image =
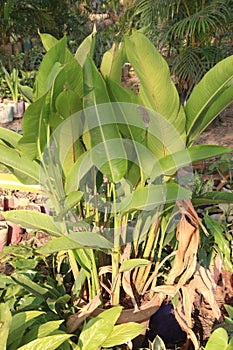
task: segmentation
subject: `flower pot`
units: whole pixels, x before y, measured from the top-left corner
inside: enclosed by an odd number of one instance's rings
[[[5,245],[7,245],[8,239],[8,229],[7,225],[3,225],[3,223],[1,223],[0,230],[0,253],[1,253]]]
[[[24,101],[19,101],[21,102],[14,103],[14,119],[18,119],[22,118],[25,110],[25,105]]]
[[[5,124],[13,121],[14,115],[14,110],[13,106],[9,105],[4,105],[3,107],[3,104],[0,108],[0,124]]]
[[[12,223],[7,221],[8,229],[8,235],[7,239],[8,243],[12,244],[13,245],[17,245],[21,240],[21,236],[23,232],[23,229],[15,224]]]
[[[5,55],[7,56],[11,56],[13,53],[13,48],[12,43],[7,43],[5,46]]]
[[[18,42],[14,42],[13,45],[13,52],[14,54],[21,53],[22,51],[22,41],[16,41]]]

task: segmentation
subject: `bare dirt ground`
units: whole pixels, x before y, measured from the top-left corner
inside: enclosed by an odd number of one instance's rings
[[[232,104],[226,108],[208,127],[202,134],[199,138],[199,139],[197,143],[202,144],[216,144],[229,147],[229,148],[233,148],[233,104]]]

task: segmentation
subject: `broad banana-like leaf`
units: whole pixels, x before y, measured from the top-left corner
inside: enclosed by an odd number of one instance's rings
[[[66,90],[59,94],[56,100],[56,109],[61,116],[65,119],[55,131],[51,139],[51,141],[56,139],[55,145],[58,148],[56,153],[60,155],[58,160],[62,167],[64,174],[66,175],[76,161],[81,155],[85,150],[80,138],[83,127],[81,117],[81,113],[77,113],[82,109],[82,101],[75,91],[70,90]]]
[[[35,87],[34,100],[36,100],[43,96],[50,88],[56,76],[63,67],[61,66],[65,63],[66,53],[66,37],[64,37],[60,40],[47,52],[42,61],[37,75],[35,83]]]
[[[46,214],[29,210],[13,210],[15,211],[10,211],[4,212],[4,217],[8,220],[12,222],[20,225],[25,228],[29,228],[39,230],[41,230],[55,236],[61,236],[63,233],[61,227],[61,225],[57,222],[50,216]]]
[[[58,54],[56,58],[58,62],[65,64],[64,71],[59,77],[57,82],[55,86],[57,91],[60,92],[66,89],[70,89],[77,93],[81,98],[82,94],[82,84],[83,86],[82,77],[82,71],[81,67],[70,51],[65,47],[65,55],[63,59],[62,51],[64,51],[64,47],[60,44],[58,40],[49,34],[40,34],[41,39],[44,46],[47,51],[48,51],[57,46],[57,50]],[[54,54],[53,52],[46,55],[46,60],[51,64],[52,60],[54,63]],[[57,94],[56,92],[52,93],[56,96]],[[49,77],[45,75],[45,79]],[[41,71],[41,66],[40,69]]]
[[[21,183],[26,184],[31,184],[35,185],[40,183],[40,176],[39,178],[40,170],[40,165],[36,162],[29,159],[24,155],[21,154],[14,149],[5,145],[0,143],[0,163],[7,167],[10,171],[13,174],[18,178]]]
[[[58,41],[59,40],[55,38],[55,37],[50,34],[44,33],[39,33],[42,43],[46,51],[49,51],[52,47],[56,45]]]
[[[85,38],[78,48],[75,54],[75,59],[77,60],[81,67],[83,67],[86,60],[87,56],[93,57],[95,45],[95,41],[96,29],[94,25],[93,31],[90,35]]]
[[[70,56],[69,57],[69,61],[65,61],[65,65],[63,68],[56,77],[56,78],[53,84],[52,99],[53,108],[55,108],[55,104],[57,98],[61,92],[72,91],[77,94],[78,98],[76,102],[80,104],[79,100],[80,101],[83,95],[83,82],[82,69],[78,62],[76,61],[74,57]],[[82,106],[81,104],[79,110],[80,110]]]
[[[91,156],[89,151],[87,151],[81,155],[73,165],[70,170],[66,177],[65,187],[65,191],[67,195],[68,194],[79,189],[81,179],[88,173],[94,164],[92,163]]]
[[[195,162],[203,160],[224,154],[229,152],[232,150],[229,148],[224,146],[206,145],[196,145],[190,147],[186,149],[169,155],[155,162],[154,167],[151,173],[150,179],[153,181],[158,177],[162,175],[171,175],[175,173],[179,169],[186,166],[191,166]],[[192,171],[192,169],[189,170]]]
[[[40,254],[50,254],[62,250],[79,249],[84,247],[88,248],[101,249],[107,249],[111,250],[113,246],[111,242],[106,239],[106,238],[95,232],[83,231],[85,232],[73,232],[68,235],[64,235],[63,237],[55,238],[50,241],[45,245],[37,249]]]
[[[149,122],[147,138],[147,146],[153,153],[158,160],[168,155],[185,149],[185,143],[183,139],[177,130],[173,123],[172,123],[161,115],[153,111],[150,111],[149,116]]]
[[[120,84],[121,82],[122,72],[122,68],[126,58],[125,56],[125,52],[124,48],[121,43],[117,49],[115,44],[113,44],[112,48],[106,52],[105,53],[102,60],[100,70],[104,78],[106,79],[107,77],[112,80]]]
[[[201,133],[217,116],[227,105],[233,101],[233,55],[222,60],[209,70],[193,90],[185,106],[186,120],[187,144],[189,145],[194,142]]]
[[[177,130],[181,138],[185,138],[185,115],[182,107],[180,104],[179,96],[174,84],[171,79],[168,65],[161,55],[150,41],[141,33],[135,31],[130,37],[125,36],[125,45],[127,58],[132,65],[140,80],[140,84],[139,95],[145,106],[156,111],[169,121]]]
[[[62,117],[66,119],[75,113],[81,110],[82,108],[82,101],[80,97],[74,90],[68,89],[67,90],[60,92],[56,99],[55,103],[55,107],[58,112]]]
[[[112,102],[116,102],[119,103],[123,102],[127,103],[131,103],[135,104],[139,106],[142,106],[142,102],[137,94],[136,94],[131,90],[122,86],[117,82],[107,77],[106,78],[106,83],[109,95],[110,98]]]
[[[107,78],[106,81],[109,95],[114,107],[117,116],[119,129],[124,138],[129,139],[134,141],[134,158],[131,162],[128,157],[128,168],[126,176],[133,185],[137,184],[145,168],[141,163],[140,159],[136,152],[135,154],[137,143],[144,144],[142,145],[146,146],[147,138],[147,118],[148,110],[142,106],[139,96],[132,91],[128,89],[123,87],[119,84],[112,80]],[[125,144],[127,155],[129,150],[126,144]],[[141,165],[139,169],[137,163]],[[142,182],[143,180],[142,176],[141,178]],[[150,152],[148,149],[148,153]],[[144,163],[145,166],[145,160]]]
[[[105,83],[101,75],[98,71],[93,61],[88,57],[84,66],[84,86],[85,128],[83,138],[85,145],[88,150],[90,149],[92,161],[101,172],[114,182],[118,182],[125,174],[127,169],[127,162],[125,150],[119,130],[117,125],[117,121],[108,95]]]
[[[46,94],[39,99],[32,103],[27,109],[24,114],[22,123],[23,129],[23,137],[19,141],[19,147],[23,153],[27,155],[29,159],[36,159],[39,157],[39,153],[43,151],[47,143],[47,129],[49,114],[48,106],[46,104]]]
[[[141,188],[136,189],[133,193],[122,200],[117,209],[121,212],[126,212],[132,210],[139,210],[150,211],[158,206],[163,205],[167,203],[174,203],[179,200],[186,199],[191,197],[191,192],[188,190],[174,183],[167,183],[169,184],[156,185],[152,185],[147,187]]]
[[[17,148],[19,140],[23,137],[19,134],[18,133],[6,128],[0,127],[0,140],[9,145],[9,146],[11,145],[12,147]]]
[[[26,102],[30,103],[29,104],[33,102],[33,88],[32,88],[28,86],[19,84],[19,89],[21,93],[21,94]]]

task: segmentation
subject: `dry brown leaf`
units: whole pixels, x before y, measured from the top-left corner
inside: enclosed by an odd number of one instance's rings
[[[186,269],[185,274],[180,285],[185,284],[187,280],[191,277],[195,270],[195,266],[196,256],[197,251],[199,242],[199,231],[197,225],[194,226],[187,221],[185,215],[182,216],[181,220],[177,228],[177,232],[178,248],[174,263],[167,280],[167,284],[173,284],[176,278]]]
[[[214,281],[211,277],[210,272],[205,268],[199,265],[193,279],[190,284],[192,285],[195,290],[202,294],[206,302],[211,306],[213,314],[216,319],[220,319],[221,315],[221,313],[216,300],[215,301],[214,290],[215,283]]]
[[[221,254],[217,254],[214,260],[214,264],[210,266],[210,270],[211,274],[212,277],[216,284],[218,282],[221,274],[222,268],[223,263],[221,258],[220,255]]]
[[[139,310],[139,308],[136,301],[131,284],[131,271],[126,271],[123,273],[122,280],[122,286],[125,292],[125,293],[129,295],[133,304],[135,310]]]
[[[197,214],[192,204],[191,200],[187,199],[185,200],[183,200],[177,201],[177,204],[182,214],[183,214],[187,215],[190,220],[192,224],[192,225],[196,226],[198,225],[202,228],[204,233],[208,236],[209,235],[208,232],[200,219]]]
[[[177,306],[174,310],[174,314],[176,319],[182,328],[186,333],[187,334],[187,338],[191,340],[194,346],[195,350],[198,350],[199,348],[198,342],[196,337],[193,331],[192,330],[192,313],[194,298],[194,294],[190,293],[190,289],[189,286],[185,286],[181,288],[181,289],[179,301]]]
[[[157,293],[162,293],[169,296],[174,297],[178,290],[176,285],[160,285],[162,286],[158,286],[151,288],[151,290]]]
[[[83,306],[83,304],[81,310],[79,311],[75,314],[68,317],[66,324],[68,333],[73,333],[76,329],[80,328],[79,327],[86,318],[92,314],[94,310],[98,308],[98,307],[101,303],[100,296],[100,294],[98,294],[87,304]]]
[[[182,316],[184,315],[180,315],[175,308],[174,312],[176,319],[182,328],[187,334],[187,337],[192,341],[195,350],[199,350],[199,345],[196,337],[194,332],[192,330],[187,324],[185,319]]]

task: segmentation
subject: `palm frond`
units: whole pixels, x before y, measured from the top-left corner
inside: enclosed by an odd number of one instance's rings
[[[167,38],[174,39],[175,38],[181,40],[194,38],[197,40],[208,33],[214,33],[224,27],[225,27],[228,19],[228,15],[229,9],[226,3],[221,1],[217,2],[213,2],[202,10],[194,13],[190,16],[184,18],[177,22],[172,25],[170,29],[167,33]]]

